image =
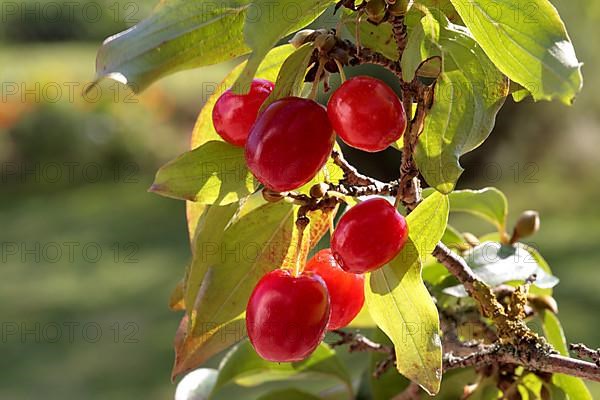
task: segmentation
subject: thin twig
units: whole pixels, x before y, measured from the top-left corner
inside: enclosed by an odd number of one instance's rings
[[[336,150],[332,150],[332,158],[334,163],[342,169],[344,176],[338,185],[331,185],[330,190],[345,195],[356,197],[371,195],[388,195],[395,196],[398,190],[399,181],[394,181],[385,183],[364,175],[359,172],[343,158],[342,154]]]
[[[525,352],[517,350],[512,346],[506,345],[495,344],[463,357],[457,357],[450,353],[445,354],[443,360],[444,371],[459,368],[498,364],[499,363],[521,365],[525,366],[531,370],[549,373],[561,373],[593,381],[600,382],[600,368],[589,362],[567,357],[553,353],[547,353],[543,351],[537,351]]]
[[[355,167],[348,163],[340,152],[334,149],[331,154],[332,159],[335,164],[342,169],[344,175],[344,179],[349,185],[360,186],[372,186],[383,185],[383,183],[376,180],[363,174],[359,173]]]
[[[596,366],[600,367],[600,348],[594,350],[581,343],[574,343],[569,346],[569,350],[576,352],[580,358],[590,358],[595,362]]]
[[[352,45],[350,46],[353,47],[353,51],[350,53],[354,55],[354,58],[350,60],[350,65],[371,64],[378,65],[387,69],[398,77],[402,77],[402,69],[400,63],[396,61],[392,60],[388,58],[382,54],[372,50],[365,48],[357,48]]]
[[[352,332],[348,332],[340,330],[333,330],[332,332],[340,336],[340,340],[329,345],[333,347],[345,345],[349,345],[349,351],[353,352],[360,351],[370,351],[388,354],[392,354],[395,350],[388,346],[378,343],[372,341],[366,337],[360,334]]]

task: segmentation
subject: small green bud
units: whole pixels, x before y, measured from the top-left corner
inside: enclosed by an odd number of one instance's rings
[[[305,29],[297,32],[294,36],[289,42],[293,47],[298,48],[300,47],[307,42],[307,38],[315,32],[314,30],[310,29]]]
[[[538,211],[529,210],[522,213],[517,222],[514,229],[513,238],[517,239],[512,241],[514,242],[519,239],[531,236],[539,230],[540,226],[540,220]]]
[[[334,35],[330,34],[325,34],[321,35],[318,35],[315,39],[314,41],[315,47],[324,53],[328,53],[330,51],[335,47],[336,41]]]

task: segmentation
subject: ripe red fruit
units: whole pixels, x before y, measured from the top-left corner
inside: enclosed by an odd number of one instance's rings
[[[311,180],[324,165],[333,147],[335,138],[324,107],[311,100],[295,97],[288,97],[274,102],[260,115],[252,128],[247,141],[245,154],[248,166],[258,180],[270,189],[280,192],[288,191],[299,187]]]
[[[212,113],[213,124],[217,132],[224,140],[233,145],[243,147],[245,144],[250,130],[256,119],[261,106],[272,91],[274,87],[273,83],[269,81],[261,79],[254,79],[251,84],[250,90],[247,94],[243,95],[234,94],[231,89],[226,90],[219,98],[215,104]]]
[[[396,256],[403,247],[408,237],[408,227],[405,219],[389,202],[382,198],[372,198],[352,207],[339,221],[332,237],[331,246],[335,258],[344,270],[354,273],[363,273],[375,270],[388,262]]]
[[[331,314],[327,328],[330,330],[340,329],[348,325],[356,316],[360,311],[364,303],[364,276],[362,275],[345,272],[339,265],[334,258],[331,249],[324,249],[315,254],[307,263],[304,270],[313,272],[322,277],[327,286],[330,297],[331,307]]]
[[[404,108],[400,100],[393,91],[383,82],[377,79],[365,76],[360,76],[349,79],[336,90],[331,97],[328,104],[328,115],[335,132],[341,137],[344,142],[355,148],[370,152],[381,151],[400,138],[406,128],[407,120]]]
[[[322,278],[312,273],[303,273],[298,276],[293,276],[290,270],[276,270],[267,274],[259,281],[251,295],[246,310],[246,324],[249,338],[254,348],[261,357],[267,360],[277,362],[289,362],[303,360],[311,354],[323,339],[330,314],[330,301],[326,286]]]

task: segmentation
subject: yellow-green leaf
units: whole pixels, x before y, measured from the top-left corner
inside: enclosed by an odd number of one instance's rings
[[[483,219],[493,224],[501,234],[505,232],[507,213],[508,215],[508,203],[504,194],[496,188],[492,187],[488,187],[480,190],[458,190],[454,191],[449,194],[450,208],[450,212],[462,212],[471,214]],[[426,197],[434,192],[432,189],[426,189],[423,194]]]
[[[158,79],[178,71],[222,62],[246,54],[250,51],[243,38],[243,24],[251,2],[246,0],[237,1],[227,0],[216,3],[206,0],[162,0],[150,16],[133,27],[125,31],[108,38],[99,50],[96,63],[97,79],[107,77],[128,85],[136,92],[141,91]]]
[[[464,27],[453,24],[437,10],[431,10],[422,15],[414,8],[406,20],[412,26],[406,51],[410,54],[419,52],[421,61],[426,60],[433,56],[442,56],[442,70],[435,87],[434,103],[428,113],[415,155],[416,162],[427,183],[442,193],[450,193],[454,188],[463,170],[459,162],[460,156],[476,148],[487,138],[495,123],[495,116],[503,104],[508,92],[508,79],[498,70]],[[414,42],[410,37],[421,34],[422,40]],[[415,65],[408,67],[403,65],[405,70],[414,69]],[[419,57],[413,56],[414,63],[419,62]]]
[[[210,141],[178,157],[160,168],[150,191],[168,197],[206,204],[223,205],[236,202],[254,192],[258,185],[251,172],[247,168],[243,149],[221,141]]]
[[[512,80],[526,88],[536,100],[549,100],[555,98],[569,104],[580,90],[582,85],[581,64],[576,57],[574,49],[563,23],[555,7],[547,0],[498,0],[491,3],[486,0],[451,0],[462,19],[482,48],[497,67]]]
[[[565,336],[561,325],[556,315],[547,311],[542,311],[541,316],[543,325],[544,335],[559,353],[565,356],[569,356]],[[581,379],[563,374],[553,374],[552,380],[554,384],[562,390],[569,400],[593,400],[589,390]]]
[[[260,64],[266,55],[281,38],[304,27],[314,20],[332,4],[331,0],[324,1],[320,0],[283,0],[276,2],[269,0],[253,0],[252,5],[252,12],[246,15],[244,27],[244,37],[246,42],[252,50],[252,54],[234,86],[234,90],[239,93],[243,93],[249,90],[249,84],[255,75]]]
[[[367,275],[365,293],[368,310],[376,324],[393,342],[397,358],[396,366],[399,372],[419,385],[432,395],[438,392],[442,375],[442,352],[439,331],[439,316],[435,305],[421,278],[421,259],[425,257],[426,252],[430,252],[443,235],[446,227],[448,215],[448,200],[446,196],[436,193],[423,201],[407,218],[409,229],[409,240],[398,256],[387,265]]]
[[[196,148],[212,140],[222,141],[222,139],[215,130],[212,121],[212,111],[216,102],[223,92],[233,85],[235,81],[244,67],[245,63],[243,63],[231,71],[227,76],[216,88],[200,112],[193,130],[190,144],[192,149]],[[290,45],[280,46],[270,51],[259,68],[256,77],[266,79],[274,82],[278,74],[280,68],[284,61],[294,50],[293,46]],[[192,241],[196,234],[196,226],[201,215],[205,211],[208,206],[201,203],[193,202],[187,202],[186,207],[189,235]]]

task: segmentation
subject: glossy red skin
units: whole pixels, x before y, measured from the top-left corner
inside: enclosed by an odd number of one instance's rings
[[[345,271],[356,273],[364,273],[378,269],[396,256],[403,247],[408,237],[408,227],[405,219],[389,202],[382,198],[371,198],[353,207],[340,218],[331,241],[331,246],[335,259]]]
[[[299,276],[293,276],[290,270],[276,270],[267,274],[259,281],[251,295],[246,310],[246,325],[249,338],[254,348],[261,357],[267,360],[277,362],[290,362],[303,360],[313,352],[323,339],[330,314],[330,301],[325,283],[321,277],[312,273],[303,273]]]
[[[213,124],[217,132],[224,140],[233,145],[241,147],[245,145],[249,132],[257,117],[261,106],[272,91],[274,87],[273,83],[269,81],[261,79],[254,79],[251,84],[249,93],[245,95],[234,94],[231,89],[226,90],[219,98],[215,104],[212,114]]]
[[[245,155],[248,166],[258,180],[270,189],[281,192],[295,189],[310,181],[324,165],[333,148],[335,137],[324,107],[312,100],[295,97],[288,97],[274,102],[260,115],[252,128],[247,141]]]
[[[375,152],[383,150],[401,137],[406,127],[407,122],[405,110],[400,100],[391,88],[381,81],[377,79],[365,76],[360,76],[349,79],[336,90],[331,97],[328,104],[328,115],[335,132],[340,136],[345,143],[355,148],[369,152]]]
[[[313,272],[322,277],[327,286],[330,297],[331,307],[331,314],[327,328],[329,330],[333,330],[342,328],[348,325],[358,314],[362,308],[364,303],[364,276],[347,272],[342,269],[334,258],[331,249],[324,249],[315,254],[307,263],[304,270]]]

